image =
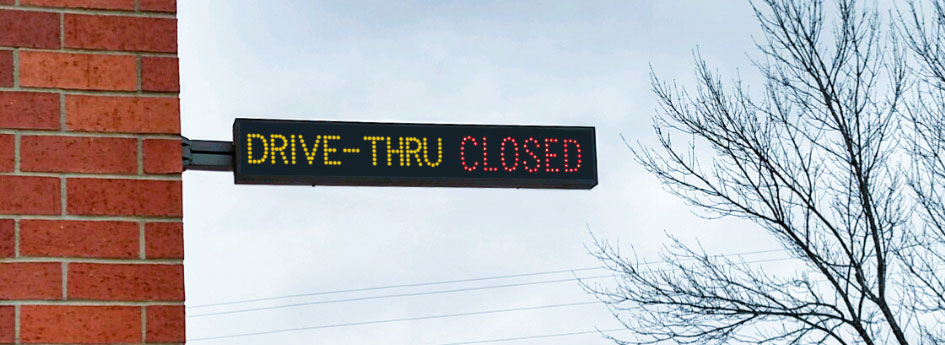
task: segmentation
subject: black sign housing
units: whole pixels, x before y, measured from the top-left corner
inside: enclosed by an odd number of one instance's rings
[[[414,186],[537,188],[592,189],[597,183],[595,131],[594,127],[424,124],[237,119],[234,124],[234,174],[236,184]]]

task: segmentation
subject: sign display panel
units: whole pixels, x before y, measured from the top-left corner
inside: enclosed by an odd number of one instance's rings
[[[597,183],[595,131],[593,127],[466,125],[423,124],[236,119],[233,129],[235,183],[241,184],[420,186],[592,189]]]

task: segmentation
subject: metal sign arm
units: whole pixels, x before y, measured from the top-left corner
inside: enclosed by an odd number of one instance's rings
[[[234,150],[232,142],[222,141],[191,140],[185,137],[182,140],[182,152],[183,166],[184,170],[221,171],[233,171],[233,162]]]

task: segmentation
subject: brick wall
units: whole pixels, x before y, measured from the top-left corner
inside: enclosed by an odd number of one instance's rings
[[[171,344],[184,342],[184,302],[179,99],[176,0],[0,0],[0,344],[133,344],[150,343]]]

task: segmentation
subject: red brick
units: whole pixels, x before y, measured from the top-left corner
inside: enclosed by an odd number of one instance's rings
[[[15,341],[15,326],[16,318],[14,306],[0,306],[0,344],[13,344]]]
[[[0,258],[4,258],[15,257],[15,221],[11,219],[0,219]]]
[[[179,81],[179,64],[177,58],[142,57],[141,65],[142,83],[142,90],[149,91],[177,92],[180,90]]]
[[[20,335],[22,343],[66,343],[89,344],[124,343],[142,343],[141,314],[142,308],[135,306],[74,306],[52,305],[25,305],[21,307]]]
[[[177,9],[177,4],[176,0],[140,0],[140,10],[145,11],[164,12],[175,13]]]
[[[67,8],[93,9],[116,10],[125,10],[134,11],[134,0],[20,0],[20,6],[54,7]]]
[[[104,221],[68,221],[46,220],[21,220],[20,229],[20,256],[49,257],[117,258],[137,258],[139,253],[139,225],[134,222]]]
[[[57,13],[26,11],[12,10],[0,10],[0,45],[5,46],[37,48],[47,48],[56,49],[60,48],[60,15]]]
[[[66,99],[67,125],[70,130],[81,131],[110,132],[180,134],[180,121],[179,98],[127,97],[94,96],[78,95],[68,95]]]
[[[147,223],[145,229],[146,257],[150,259],[159,258],[172,258],[181,259],[184,257],[183,234],[183,227],[181,223]]]
[[[139,51],[172,53],[177,51],[177,20],[172,18],[156,18],[94,15],[74,14],[65,14],[65,46],[69,48],[104,50]]]
[[[0,214],[27,214],[50,215],[61,213],[60,179],[55,177],[8,176],[0,176],[0,196]]]
[[[136,58],[131,55],[104,55],[48,52],[22,51],[19,54],[19,80],[21,86],[30,87],[94,90],[137,91],[137,73]]]
[[[0,299],[6,300],[29,299],[62,299],[62,264],[58,263],[0,263]]]
[[[181,181],[107,179],[71,178],[67,182],[67,210],[69,214],[80,215],[101,215],[160,216],[182,216],[181,193]]]
[[[72,299],[110,300],[131,301],[184,301],[183,265],[147,264],[103,264],[73,263],[68,265],[67,297]]]
[[[186,341],[185,326],[185,308],[182,306],[148,306],[146,309],[147,318],[146,323],[147,327],[146,334],[146,342],[167,342],[182,343]]]
[[[105,138],[83,137],[53,136],[22,136],[20,145],[21,171],[42,172],[108,173],[137,173],[138,168],[137,155],[137,140],[132,138]]]
[[[60,98],[58,94],[50,93],[18,92],[0,92],[0,128],[23,129],[39,129],[58,130],[60,126]]]
[[[0,134],[0,172],[11,172],[15,170],[15,136],[13,135]]]
[[[143,142],[143,158],[144,172],[151,174],[178,174],[182,172],[181,140],[149,139]]]
[[[15,0],[0,0],[0,5],[13,5],[15,4]]]
[[[13,72],[13,57],[12,51],[6,50],[0,50],[0,87],[12,87],[14,83]]]

